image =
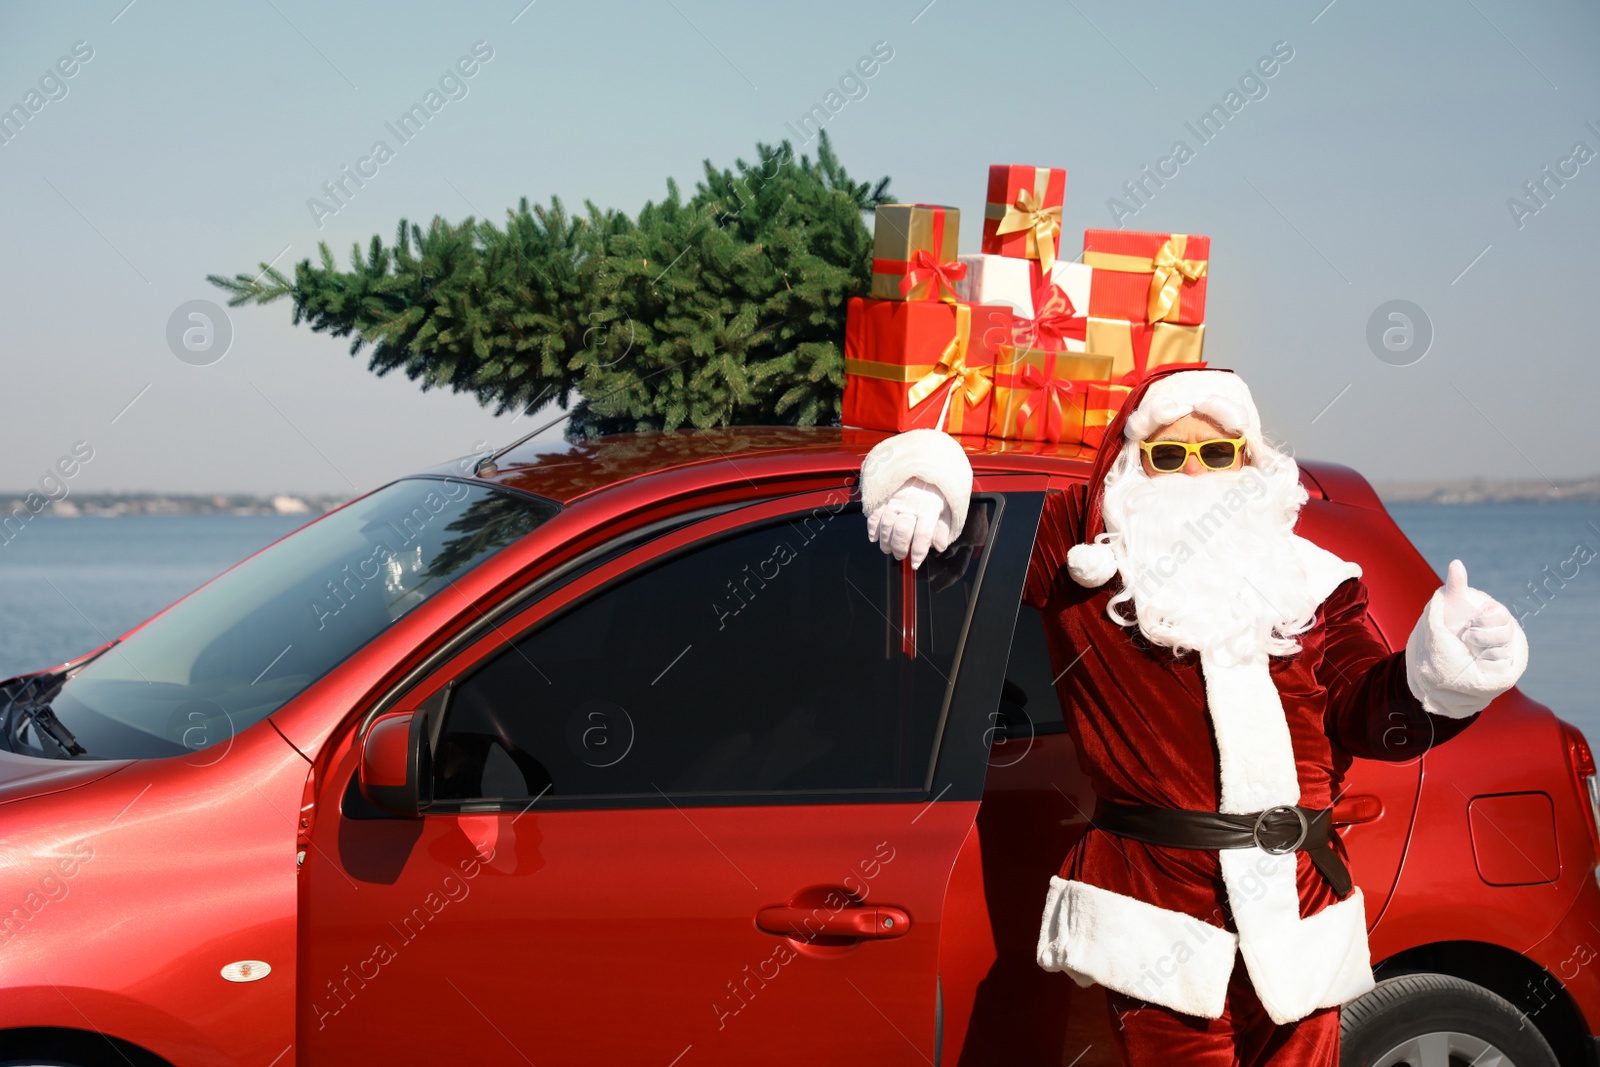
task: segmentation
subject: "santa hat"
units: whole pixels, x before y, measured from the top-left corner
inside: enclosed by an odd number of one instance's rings
[[[1267,446],[1262,435],[1259,415],[1246,383],[1230,369],[1175,367],[1156,371],[1136,385],[1107,430],[1103,444],[1092,465],[1081,541],[1068,550],[1067,563],[1069,574],[1080,585],[1093,589],[1105,584],[1118,570],[1113,548],[1096,540],[1104,531],[1102,506],[1106,476],[1128,442],[1142,441],[1159,428],[1191,413],[1207,416],[1227,430],[1243,436],[1251,456],[1262,456]]]

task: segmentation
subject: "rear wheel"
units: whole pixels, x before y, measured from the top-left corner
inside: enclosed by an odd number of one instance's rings
[[[1370,992],[1341,1008],[1341,1067],[1559,1067],[1557,1059],[1542,1035],[1509,1001],[1482,987],[1454,977],[1436,974],[1411,974],[1383,980]]]

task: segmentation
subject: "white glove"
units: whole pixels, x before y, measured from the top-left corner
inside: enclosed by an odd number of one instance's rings
[[[1443,621],[1446,628],[1463,643],[1475,663],[1494,663],[1509,660],[1513,654],[1514,619],[1509,610],[1499,602],[1481,595],[1469,595],[1466,567],[1459,559],[1450,562],[1442,592]]]
[[[1515,686],[1528,662],[1528,644],[1521,626],[1506,607],[1479,590],[1468,588],[1465,566],[1457,559],[1448,566],[1445,584],[1432,594],[1406,644],[1407,682],[1412,693],[1429,713],[1460,719],[1482,711],[1495,697]]]
[[[879,544],[883,551],[903,560],[909,553],[913,569],[918,567],[930,551],[943,552],[952,540],[953,513],[950,506],[941,492],[925,479],[912,477],[867,517],[869,539]]]

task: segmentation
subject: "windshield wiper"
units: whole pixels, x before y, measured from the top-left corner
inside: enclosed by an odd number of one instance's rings
[[[0,743],[8,750],[17,752],[17,743],[30,721],[41,738],[47,738],[57,747],[63,759],[88,754],[86,750],[50,707],[50,702],[58,694],[66,679],[67,671],[32,676],[11,689],[4,711],[0,713]]]
[[[14,722],[8,725],[19,733],[30,720],[39,734],[49,737],[64,754],[65,759],[87,754],[87,750],[80,744],[72,733],[57,717],[47,703],[24,705],[13,713]]]

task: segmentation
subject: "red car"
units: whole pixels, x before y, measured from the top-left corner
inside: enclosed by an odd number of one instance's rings
[[[0,1063],[238,1065],[435,1063],[573,1065],[1093,1064],[1114,1058],[1102,995],[1033,962],[1044,891],[1092,805],[1056,703],[1038,615],[1018,603],[1044,495],[1086,477],[1087,457],[1029,455],[973,439],[974,501],[963,538],[914,572],[867,541],[856,482],[860,461],[882,432],[767,427],[618,436],[573,446],[521,446],[480,469],[470,459],[379,488],[263,550],[116,642],[60,668],[0,683]],[[1415,760],[1350,765],[1336,816],[1367,899],[1378,988],[1345,1010],[1346,1064],[1593,1064],[1600,995],[1595,763],[1581,733],[1513,690],[1461,736]],[[1356,473],[1307,463],[1301,533],[1364,567],[1375,629],[1398,646],[1439,581]]]

